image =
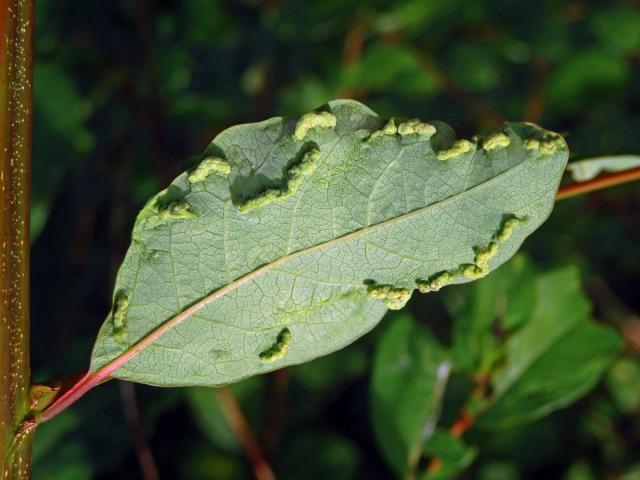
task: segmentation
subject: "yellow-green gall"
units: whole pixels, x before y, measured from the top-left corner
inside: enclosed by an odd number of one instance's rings
[[[238,208],[241,213],[246,213],[273,202],[285,200],[297,192],[304,179],[313,173],[317,167],[317,163],[320,157],[320,152],[317,148],[313,148],[305,153],[301,161],[289,169],[287,173],[287,184],[279,189],[272,188],[265,191],[256,197],[249,199],[238,205]]]
[[[367,292],[373,299],[382,299],[387,307],[392,310],[398,310],[404,307],[411,297],[412,291],[408,289],[391,285],[381,285],[373,283],[368,286]]]
[[[540,147],[540,141],[536,139],[531,138],[529,139],[524,140],[523,144],[526,150],[538,150]]]
[[[397,132],[402,136],[410,135],[415,134],[423,136],[430,137],[436,133],[436,129],[433,125],[426,123],[422,122],[418,119],[412,119],[401,123],[397,128]]]
[[[317,148],[313,148],[305,154],[300,162],[289,169],[288,174],[289,179],[300,178],[308,176],[312,174],[315,170],[317,166],[317,163],[320,157],[320,153]]]
[[[483,142],[482,146],[484,150],[489,151],[493,150],[507,147],[510,143],[510,137],[502,133],[496,133],[491,135],[486,139]]]
[[[170,219],[182,218],[183,219],[192,218],[196,216],[194,212],[192,212],[189,204],[185,201],[176,201],[170,203],[159,211],[159,215],[161,219],[165,220]]]
[[[438,160],[445,161],[460,155],[472,151],[473,145],[470,141],[462,139],[454,142],[450,149],[441,150],[436,153]]]
[[[497,255],[498,249],[498,243],[495,241],[491,241],[487,247],[480,249],[476,250],[475,261],[476,264],[485,264],[491,259]]]
[[[309,131],[315,128],[335,128],[337,119],[334,115],[328,112],[312,112],[302,116],[296,126],[294,135],[296,139],[303,140]]]
[[[371,134],[367,140],[368,141],[384,136],[391,136],[395,135],[398,131],[394,118],[392,118],[379,130],[375,131]]]
[[[545,155],[549,155],[554,153],[559,150],[565,149],[565,144],[562,138],[558,136],[549,136],[548,138],[540,143],[540,152]]]
[[[114,337],[118,342],[122,342],[126,340],[127,333],[126,318],[128,308],[130,303],[130,299],[128,293],[123,290],[119,290],[115,295],[111,319]]]
[[[432,276],[429,280],[425,281],[417,281],[418,290],[422,293],[426,293],[435,291],[439,291],[443,287],[448,284],[454,279],[454,275],[447,271],[445,271]]]
[[[289,329],[285,327],[279,333],[274,344],[259,354],[261,360],[266,363],[271,363],[284,357],[288,351],[289,346],[293,339],[292,334]]]
[[[461,273],[467,278],[473,280],[485,277],[489,272],[489,267],[485,264],[477,265],[479,264],[468,264],[461,267]]]
[[[502,226],[495,236],[495,239],[499,242],[503,242],[509,239],[511,236],[514,228],[524,223],[524,220],[516,217],[509,217],[504,221]]]
[[[188,181],[193,184],[204,181],[212,174],[217,174],[223,176],[227,176],[230,172],[231,168],[228,162],[221,158],[217,157],[210,157],[201,161],[201,162],[187,177]]]

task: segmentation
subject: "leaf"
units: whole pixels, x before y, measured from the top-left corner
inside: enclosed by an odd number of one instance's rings
[[[631,53],[640,48],[640,13],[637,9],[631,6],[619,5],[606,5],[608,7],[600,11],[590,17],[590,26],[594,34],[603,43],[608,46],[616,53]]]
[[[447,432],[440,430],[436,430],[424,447],[424,453],[432,458],[437,459],[430,470],[423,476],[423,480],[439,480],[454,479],[475,460],[477,453],[477,449],[465,445],[461,439],[454,437]]]
[[[356,445],[349,439],[334,432],[325,431],[320,428],[313,431],[303,431],[284,444],[280,449],[274,468],[281,478],[313,480],[346,480],[358,478],[358,472],[363,462],[362,456]]]
[[[444,391],[451,368],[448,353],[426,329],[418,325],[411,316],[404,314],[399,318],[393,319],[393,323],[381,338],[376,350],[371,387],[371,417],[379,449],[390,464],[401,474],[416,466],[423,444],[433,433],[437,423]]]
[[[477,282],[469,289],[451,289],[445,296],[449,310],[455,319],[453,330],[455,362],[458,367],[462,367],[473,373],[486,374],[504,354],[504,337],[509,333],[528,321],[535,306],[535,278],[533,269],[525,256],[519,254],[487,278]]]
[[[477,424],[481,428],[493,429],[511,426],[535,420],[571,403],[592,389],[620,349],[622,342],[618,335],[610,329],[594,322],[589,317],[590,305],[582,292],[578,271],[571,266],[538,276],[536,280],[536,304],[529,321],[506,342],[504,364],[492,375],[491,382],[493,392],[482,408]]]
[[[392,89],[397,94],[412,98],[430,96],[439,91],[437,80],[421,65],[420,54],[408,46],[389,45],[376,43],[364,51],[362,58],[355,63],[347,66],[344,70],[341,88],[383,92]],[[385,65],[385,68],[380,68],[380,65]]]
[[[93,147],[95,139],[92,133],[85,125],[91,112],[92,104],[80,95],[68,75],[56,64],[49,62],[42,62],[34,67],[34,122],[36,126],[34,133],[33,158],[32,199],[30,224],[31,242],[35,241],[44,227],[48,218],[51,204],[60,190],[64,174],[80,159],[87,156]]]
[[[607,373],[606,382],[609,392],[615,402],[618,409],[622,412],[629,414],[637,414],[640,410],[640,361],[636,358],[619,358],[612,366]]]
[[[617,156],[610,156],[594,158],[571,162],[567,165],[567,169],[571,174],[574,181],[579,182],[584,182],[595,178],[603,172],[618,172],[623,171],[640,166],[640,156],[630,155],[619,155]]]
[[[169,187],[150,200],[136,219],[132,242],[116,279],[113,310],[99,331],[91,361],[91,373],[158,385],[219,385],[315,358],[342,348],[374,327],[388,308],[401,308],[418,286],[423,291],[436,290],[446,283],[463,283],[488,273],[513,255],[524,239],[549,216],[568,150],[561,137],[530,124],[506,124],[501,133],[477,142],[455,141],[452,130],[442,122],[386,121],[360,103],[341,99],[328,104],[323,111],[294,119],[275,118],[259,123],[233,127],[220,134],[208,148],[201,166],[176,178]]]
[[[587,107],[609,102],[616,92],[624,90],[630,75],[629,68],[624,59],[610,54],[605,50],[594,48],[585,48],[576,52],[555,68],[551,73],[546,88],[548,102],[553,111],[562,112],[577,112]]]

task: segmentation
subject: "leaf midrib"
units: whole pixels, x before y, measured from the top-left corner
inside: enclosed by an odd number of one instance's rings
[[[122,353],[93,372],[94,375],[103,374],[107,377],[134,358],[156,340],[211,303],[277,267],[291,260],[326,248],[330,248],[341,243],[358,237],[368,232],[407,220],[431,209],[442,206],[457,199],[463,195],[493,184],[503,177],[516,171],[523,167],[531,158],[526,153],[523,161],[488,179],[468,189],[463,190],[440,201],[421,207],[372,225],[368,225],[342,236],[316,244],[278,258],[235,280],[199,300],[188,308],[157,326],[156,328],[144,336]]]

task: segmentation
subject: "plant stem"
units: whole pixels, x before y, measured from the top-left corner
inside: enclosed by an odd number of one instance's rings
[[[555,199],[560,200],[617,185],[636,180],[640,180],[640,167],[629,170],[602,175],[592,180],[578,183],[574,183],[560,188]]]
[[[255,476],[257,480],[275,480],[276,478],[270,466],[257,442],[245,417],[233,393],[226,387],[220,387],[215,389],[216,394],[227,419],[241,444],[251,464]]]
[[[142,478],[145,480],[159,480],[160,477],[153,453],[145,437],[144,430],[136,396],[136,389],[135,384],[125,381],[120,381],[119,384],[125,417],[127,422],[142,472]]]
[[[29,231],[32,113],[33,37],[34,7],[33,0],[0,0],[0,289],[0,462],[2,479],[26,479],[30,478],[31,446],[33,434],[33,423],[22,423],[30,410],[29,317]]]

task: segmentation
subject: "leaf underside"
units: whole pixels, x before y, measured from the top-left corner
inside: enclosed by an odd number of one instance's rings
[[[219,385],[312,359],[344,347],[374,327],[389,308],[400,308],[419,285],[433,291],[448,283],[465,283],[498,267],[515,253],[524,239],[549,216],[569,152],[560,136],[530,124],[505,124],[500,136],[456,142],[452,129],[441,122],[387,121],[356,101],[342,100],[330,102],[322,111],[299,120],[275,118],[260,123],[236,126],[223,132],[210,144],[199,167],[176,178],[168,188],[150,200],[140,213],[133,229],[132,242],[116,279],[113,309],[98,334],[90,366],[93,372],[127,357],[112,376],[155,385]]]

